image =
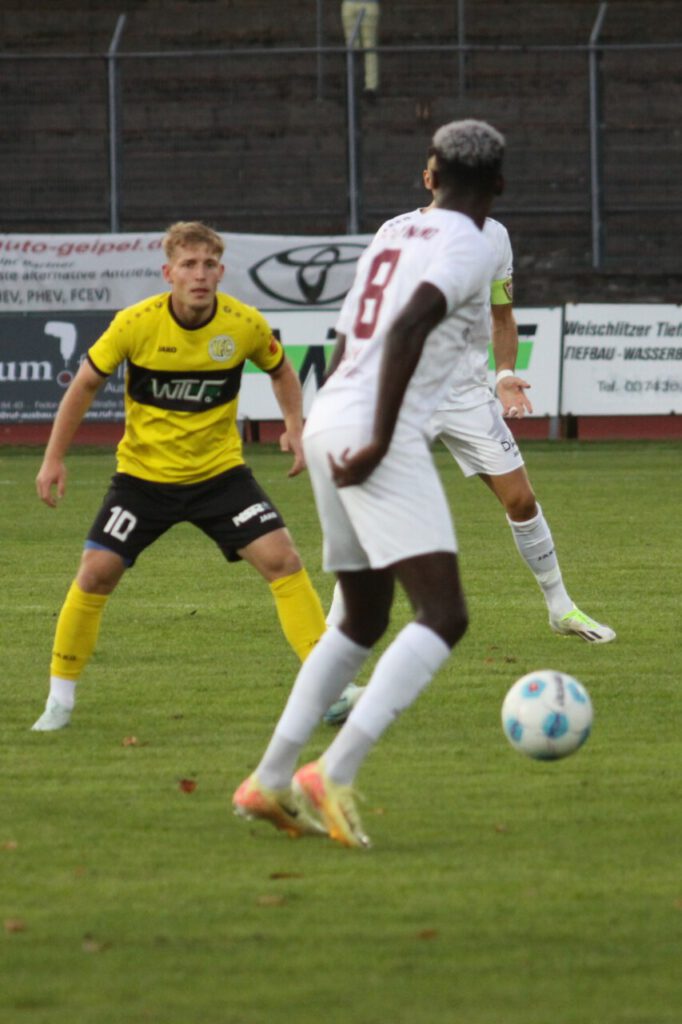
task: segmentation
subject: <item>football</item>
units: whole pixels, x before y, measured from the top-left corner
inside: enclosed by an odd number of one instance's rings
[[[555,760],[573,753],[584,743],[590,734],[593,718],[593,710],[589,694],[583,685],[570,675],[551,669],[543,669],[526,674],[517,680],[509,690],[502,705],[502,724],[505,735],[514,748],[532,758],[546,760]]]

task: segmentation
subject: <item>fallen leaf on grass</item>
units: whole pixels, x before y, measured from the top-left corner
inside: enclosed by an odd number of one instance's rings
[[[19,933],[26,930],[26,924],[22,919],[16,918],[8,918],[4,920],[4,928],[7,933]]]
[[[111,942],[103,942],[91,934],[87,933],[83,936],[82,947],[83,951],[91,954],[103,952],[111,946]]]
[[[18,847],[18,842],[14,840],[8,840],[0,843],[0,849],[7,851],[15,851]]]
[[[274,872],[269,875],[269,878],[273,880],[290,879],[299,879],[305,877],[303,874],[294,872],[286,872],[282,871],[280,872]]]
[[[139,746],[139,739],[135,736],[124,737],[122,741],[122,746],[127,747],[135,746]]]
[[[186,793],[190,793],[194,792],[197,786],[196,780],[184,778],[179,780],[178,784],[181,791]]]
[[[438,937],[439,933],[437,929],[433,928],[428,928],[422,930],[417,933],[417,938],[423,940],[432,940]]]
[[[385,808],[381,807],[377,807],[370,809],[369,813],[378,816],[382,816],[386,814]]]
[[[284,905],[286,902],[285,898],[281,895],[277,894],[264,894],[257,898],[257,905],[265,907],[275,907]]]

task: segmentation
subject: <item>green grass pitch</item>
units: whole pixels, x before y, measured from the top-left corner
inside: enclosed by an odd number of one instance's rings
[[[40,505],[33,487],[39,451],[0,452],[2,620],[0,872],[0,1024],[452,1024],[679,1024],[682,1019],[682,842],[681,783],[682,659],[678,645],[682,576],[679,443],[527,444],[523,447],[534,487],[550,521],[569,591],[581,608],[617,629],[617,642],[598,648],[550,633],[540,592],[516,552],[501,509],[479,481],[465,481],[444,451],[437,454],[454,511],[471,619],[469,632],[441,673],[374,751],[359,777],[364,822],[375,844],[371,852],[345,850],[325,840],[292,841],[263,823],[247,824],[230,814],[230,794],[257,761],[295,676],[297,661],[280,635],[267,587],[246,565],[228,566],[200,532],[179,526],[154,546],[122,583],[105,612],[99,647],[82,684],[72,727],[59,734],[29,732],[44,702],[54,621],[73,574],[84,535],[113,469],[113,453],[85,452],[70,456],[70,490],[57,512]],[[503,696],[516,677],[542,666],[567,670],[585,683],[596,707],[593,735],[576,755],[555,764],[531,762],[511,750],[498,720]],[[333,585],[320,569],[320,536],[307,477],[287,480],[288,459],[269,447],[248,449],[247,460],[283,512],[325,605]],[[321,725],[305,753],[316,756],[331,736]],[[403,599],[396,604],[392,632],[409,618]]]

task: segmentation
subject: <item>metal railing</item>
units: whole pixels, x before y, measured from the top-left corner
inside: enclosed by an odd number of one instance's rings
[[[352,37],[345,46],[321,46],[323,0],[318,0],[317,44],[312,47],[262,47],[164,51],[125,51],[121,49],[126,27],[126,15],[119,16],[106,54],[55,54],[47,56],[0,53],[0,72],[11,62],[15,68],[32,61],[103,61],[106,71],[106,126],[108,186],[108,227],[113,232],[129,229],[123,213],[131,187],[125,183],[125,124],[128,112],[140,99],[122,95],[121,82],[122,69],[134,66],[148,68],[161,62],[215,61],[217,67],[239,69],[267,59],[270,68],[278,61],[284,69],[293,60],[315,63],[314,99],[323,104],[330,84],[330,62],[337,71],[341,61],[344,65],[343,86],[345,149],[346,230],[354,234],[367,229],[367,191],[363,175],[362,149],[367,140],[362,124],[358,65],[361,52],[353,46],[360,28],[359,18]],[[585,195],[585,209],[590,225],[590,266],[598,270],[604,266],[605,215],[610,209],[605,197],[609,185],[604,179],[604,127],[602,117],[605,55],[679,52],[682,42],[606,44],[600,39],[609,4],[601,2],[587,43],[580,45],[489,45],[468,43],[464,37],[464,0],[457,0],[458,43],[408,46],[376,46],[376,51],[383,61],[402,59],[408,63],[420,57],[452,61],[451,90],[443,79],[440,84],[442,94],[449,93],[455,105],[476,101],[476,81],[471,62],[492,55],[500,62],[516,59],[527,61],[553,55],[585,59],[587,72],[584,76],[588,112],[583,125],[589,157],[589,180]],[[583,205],[557,201],[523,205],[521,212],[529,218],[583,213]],[[621,205],[618,213],[640,215],[663,208],[661,203],[641,200],[635,191],[626,203]],[[682,208],[677,174],[667,194],[665,208],[678,213]],[[333,84],[338,94],[338,74],[333,75]],[[388,212],[375,205],[375,215]]]

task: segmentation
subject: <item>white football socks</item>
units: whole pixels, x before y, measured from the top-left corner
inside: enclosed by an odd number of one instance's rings
[[[325,632],[302,665],[287,703],[264,755],[256,771],[259,781],[269,789],[282,789],[289,785],[294,771],[298,754],[325,713],[355,676],[372,650],[356,644],[333,626]]]
[[[535,577],[543,593],[550,614],[555,617],[560,617],[568,613],[573,608],[573,603],[565,588],[555,551],[552,535],[539,504],[537,504],[537,515],[526,522],[515,522],[507,517],[518,551]]]
[[[345,604],[340,584],[337,580],[334,587],[331,604],[326,617],[326,622],[329,627],[334,626],[339,627],[345,615]]]
[[[49,696],[54,698],[60,705],[68,710],[73,710],[75,703],[75,697],[76,681],[59,677],[54,675],[50,677],[50,685]]]
[[[380,658],[362,697],[356,705],[347,721],[324,755],[324,765],[329,777],[339,784],[351,784],[364,759],[386,729],[402,712],[414,702],[450,654],[450,647],[432,630],[413,621],[401,631]]]

